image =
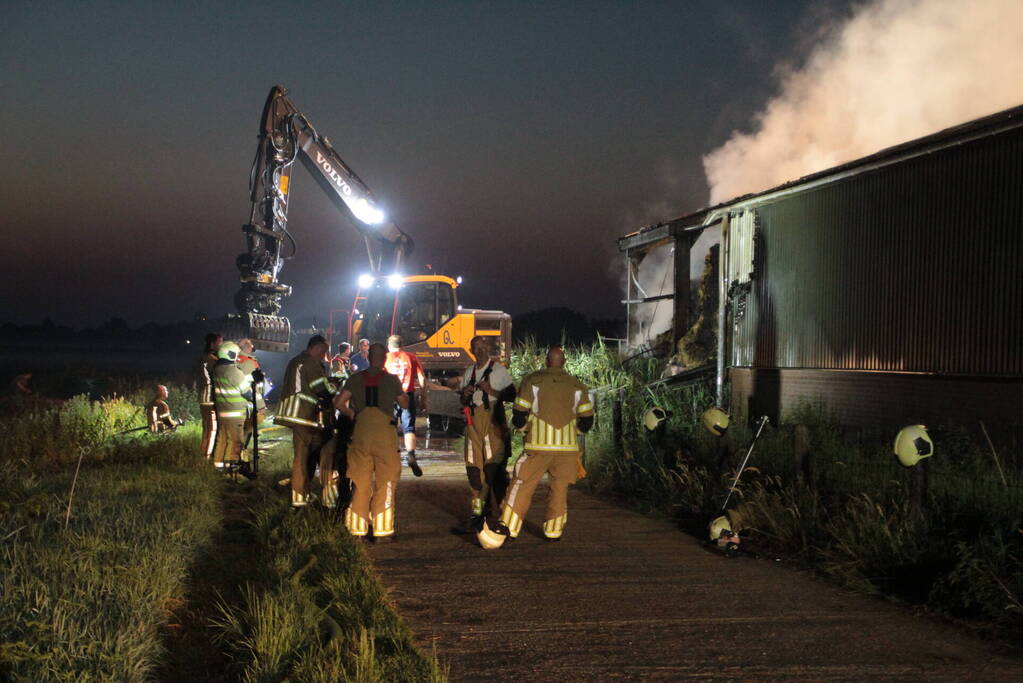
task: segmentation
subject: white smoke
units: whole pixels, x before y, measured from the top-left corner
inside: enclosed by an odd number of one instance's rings
[[[674,255],[672,246],[667,245],[653,249],[644,256],[637,269],[633,271],[633,281],[631,291],[634,299],[649,298],[674,293]],[[632,326],[629,342],[631,347],[636,348],[655,341],[657,336],[671,328],[673,317],[673,303],[671,299],[663,299],[658,301],[634,305],[632,313]]]
[[[756,129],[752,134],[734,132],[728,142],[703,158],[713,204],[777,185],[980,116],[1023,103],[1023,0],[877,0],[858,9],[826,42],[813,50],[804,67],[781,76],[781,91],[755,119]]]

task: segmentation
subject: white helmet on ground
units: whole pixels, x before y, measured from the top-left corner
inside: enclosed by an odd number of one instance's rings
[[[486,520],[484,520],[481,528],[477,533],[477,538],[481,547],[488,550],[492,550],[500,548],[508,537],[507,533],[501,533],[492,529]]]

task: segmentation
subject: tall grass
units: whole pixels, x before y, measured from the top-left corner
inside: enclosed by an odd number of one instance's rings
[[[357,681],[444,680],[436,659],[422,656],[412,645],[411,634],[394,612],[362,552],[335,515],[291,514],[287,494],[271,487],[290,457],[283,453],[266,459],[270,475],[251,485],[225,482],[198,454],[198,425],[193,423],[173,433],[154,436],[145,431],[120,436],[120,432],[146,423],[139,407],[150,399],[149,391],[93,403],[81,396],[62,403],[36,402],[0,420],[4,441],[0,460],[0,680],[37,680],[139,681],[173,673],[167,665],[189,655],[211,658],[194,666],[196,671],[217,671],[246,680]],[[219,652],[176,652],[170,661],[165,646],[202,638],[209,628],[219,633],[230,660],[221,662]],[[172,409],[177,416],[197,413],[192,391],[171,387]],[[170,624],[197,630],[192,639],[167,639]],[[83,463],[75,488],[70,517],[64,520],[79,456]],[[212,586],[229,589],[220,603],[203,591]],[[234,555],[220,558],[226,543]],[[214,568],[215,576],[191,573]]]
[[[183,594],[189,561],[196,548],[206,542],[216,524],[216,478],[207,469],[190,466],[199,443],[194,430],[159,438],[134,438],[103,450],[105,466],[83,468],[77,483],[73,511],[66,529],[63,520],[74,468],[51,472],[33,470],[35,463],[6,453],[2,461],[4,512],[0,525],[0,622],[0,672],[8,679],[29,681],[62,680],[137,681],[148,679],[161,657],[160,630],[169,609]],[[122,425],[120,404],[88,409],[76,402],[57,412],[48,423],[75,435],[81,442],[68,441],[62,449],[42,453],[49,468],[64,460],[63,453],[100,443],[101,434]],[[39,424],[38,415],[29,424]]]
[[[268,459],[267,468],[275,473],[252,492],[253,513],[248,521],[255,541],[254,553],[262,560],[260,570],[249,577],[239,604],[220,604],[215,622],[221,639],[229,647],[242,681],[441,681],[446,679],[435,657],[426,657],[413,646],[411,632],[395,613],[359,542],[346,533],[338,515],[315,507],[297,513],[290,510],[289,498],[271,489],[269,483],[285,473],[286,458],[279,455]]]
[[[921,506],[912,504],[916,473],[895,461],[889,442],[864,437],[843,427],[820,406],[802,405],[764,433],[728,507],[734,525],[752,528],[759,548],[791,558],[858,590],[903,598],[955,616],[976,619],[1014,636],[1023,635],[1023,456],[1017,444],[1008,439],[997,448],[998,468],[981,431],[961,425],[938,425],[932,431],[938,453],[926,463],[929,474]],[[569,370],[599,389],[597,422],[587,439],[587,479],[579,484],[599,493],[625,499],[640,509],[669,515],[696,534],[705,535],[707,522],[718,513],[752,435],[748,426],[734,423],[723,440],[712,436],[699,425],[702,412],[713,404],[713,388],[709,381],[685,385],[650,384],[658,375],[657,362],[639,359],[626,364],[599,344],[592,349],[569,349]],[[528,344],[513,354],[512,369],[517,378],[540,365],[545,350]],[[657,405],[672,414],[663,428],[651,434],[641,424],[646,409]],[[802,468],[793,454],[796,424],[808,430],[811,450]],[[622,439],[616,443],[612,433],[612,404],[621,405]]]

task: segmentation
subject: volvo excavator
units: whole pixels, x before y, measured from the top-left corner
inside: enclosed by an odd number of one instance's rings
[[[281,314],[283,299],[291,293],[291,287],[278,280],[284,261],[294,256],[295,244],[287,223],[293,164],[299,159],[334,204],[364,238],[370,270],[358,278],[358,286],[343,334],[354,344],[361,338],[382,342],[393,333],[402,336],[404,350],[417,355],[429,378],[439,379],[460,372],[473,360],[469,352],[470,341],[475,335],[493,336],[496,356],[507,363],[510,351],[511,317],[500,311],[463,309],[458,303],[457,290],[461,280],[431,273],[408,274],[408,259],[414,247],[412,238],[395,225],[377,203],[367,185],[342,160],[326,137],[318,133],[306,116],[289,99],[284,86],[272,87],[263,110],[258,145],[250,174],[251,216],[244,228],[247,249],[236,259],[242,285],[235,297],[237,316],[230,316],[225,326],[225,335],[249,337],[258,350],[288,351],[291,334],[290,321]],[[456,416],[461,414],[457,401],[440,396],[431,402],[431,413]]]

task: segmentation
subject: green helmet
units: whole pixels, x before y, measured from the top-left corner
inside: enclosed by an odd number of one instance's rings
[[[659,407],[654,407],[645,412],[643,423],[647,430],[654,431],[667,419],[668,415],[666,411]]]
[[[722,532],[727,530],[731,530],[732,525],[727,516],[721,515],[710,522],[709,527],[709,532],[710,540],[715,541],[720,537]]]
[[[718,408],[714,407],[705,411],[702,416],[702,423],[707,430],[714,435],[719,437],[724,435],[728,428],[730,421],[728,414]]]
[[[240,354],[240,347],[234,342],[227,341],[221,344],[217,352],[218,359],[224,360],[228,360],[232,362],[236,362]]]
[[[895,439],[893,450],[901,464],[908,467],[915,466],[921,459],[932,456],[934,450],[933,443],[924,425],[910,425],[901,429]]]

